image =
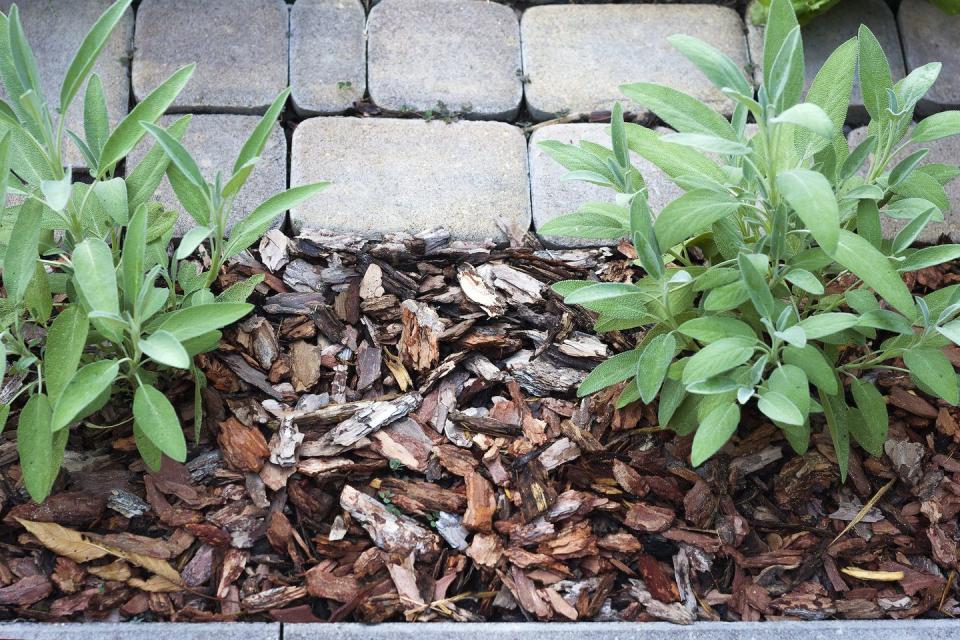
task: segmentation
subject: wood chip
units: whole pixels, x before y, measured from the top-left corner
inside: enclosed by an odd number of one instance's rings
[[[358,491],[349,485],[345,485],[340,496],[340,504],[367,532],[378,547],[390,553],[408,554],[412,552],[429,556],[438,552],[440,548],[438,537],[410,518],[392,513],[373,498]]]
[[[232,468],[238,471],[248,471],[255,472],[259,471],[270,454],[266,441],[259,429],[246,426],[234,417],[230,417],[229,419],[219,424],[219,430],[217,440],[220,446],[224,461]]]
[[[474,471],[465,477],[466,485],[467,508],[463,518],[463,525],[470,530],[486,533],[492,532],[492,526],[493,516],[496,509],[496,496],[490,482],[477,471]]]

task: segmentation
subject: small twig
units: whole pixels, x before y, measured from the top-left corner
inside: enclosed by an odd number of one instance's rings
[[[876,492],[864,505],[856,515],[849,523],[830,543],[831,546],[852,529],[857,524],[861,521],[874,506],[893,485],[897,478],[893,478]]]
[[[943,608],[947,597],[951,590],[957,574],[957,570],[952,570],[949,575],[940,598],[937,610],[940,613],[944,613]]]

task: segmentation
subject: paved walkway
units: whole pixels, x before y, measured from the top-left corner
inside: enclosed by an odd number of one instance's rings
[[[366,234],[398,230],[417,231],[445,224],[459,239],[503,238],[496,218],[534,227],[587,201],[611,196],[588,186],[558,182],[562,171],[527,141],[525,125],[562,116],[609,109],[624,81],[665,81],[728,112],[732,105],[665,41],[667,36],[682,31],[710,42],[747,68],[759,52],[763,28],[747,27],[734,10],[710,4],[577,4],[534,1],[524,10],[488,0],[379,0],[369,11],[357,0],[143,0],[121,25],[99,64],[114,122],[180,65],[198,61],[197,73],[171,111],[210,114],[194,118],[186,142],[209,174],[230,168],[238,142],[285,85],[292,84],[292,111],[284,123],[291,135],[277,137],[238,205],[243,210],[284,185],[330,179],[334,186],[290,214],[293,229],[312,226]],[[883,43],[897,77],[933,59],[944,62],[941,78],[919,111],[926,114],[960,105],[960,18],[943,15],[926,0],[903,0],[895,14],[885,0],[844,0],[833,12],[803,28],[810,77],[832,48],[853,35],[864,20]],[[57,85],[81,37],[110,0],[19,0],[25,28],[39,60],[48,95],[57,95]],[[604,141],[603,124],[555,124],[537,129],[531,140]],[[655,204],[661,206],[677,193],[649,164],[644,166]],[[941,229],[960,241],[960,183],[947,188],[956,212]],[[960,142],[949,140],[932,143],[937,161],[960,163]],[[375,117],[356,118],[355,102],[367,98]],[[863,124],[865,113],[859,103],[849,114],[851,128]],[[69,117],[74,129],[82,126],[78,107]],[[169,188],[160,195],[174,207]]]

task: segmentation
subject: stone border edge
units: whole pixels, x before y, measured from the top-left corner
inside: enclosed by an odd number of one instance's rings
[[[0,638],[26,640],[76,639],[81,640],[156,640],[157,633],[176,633],[179,640],[189,640],[215,637],[219,640],[367,640],[488,640],[492,635],[501,640],[625,640],[629,639],[656,640],[828,640],[866,637],[870,634],[897,634],[898,640],[943,640],[957,638],[960,633],[960,620],[947,619],[925,620],[869,620],[734,622],[699,622],[687,627],[660,622],[638,623],[608,622],[560,623],[386,623],[369,625],[352,623],[283,624],[277,623],[70,623],[0,622]]]

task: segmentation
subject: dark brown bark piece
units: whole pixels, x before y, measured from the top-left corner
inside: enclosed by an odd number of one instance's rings
[[[464,526],[471,530],[486,533],[492,532],[493,515],[496,509],[496,497],[492,484],[481,474],[475,470],[465,477],[467,506],[463,519]]]
[[[246,471],[255,472],[259,471],[270,454],[266,441],[260,430],[253,427],[248,427],[235,418],[231,417],[226,421],[221,423],[217,438],[225,462],[232,468],[238,471]]]
[[[31,575],[23,578],[6,587],[0,588],[0,605],[28,606],[40,601],[52,593],[53,588],[49,580],[42,575]]]
[[[617,482],[623,490],[638,498],[642,498],[649,492],[650,488],[637,471],[625,463],[615,458],[613,464],[613,475]]]
[[[444,331],[445,327],[437,314],[430,306],[411,300],[405,300],[401,305],[401,319],[403,326],[403,331],[400,341],[400,355],[403,363],[415,371],[422,373],[427,371],[436,366],[440,359],[439,340]]]
[[[513,470],[513,482],[520,494],[520,507],[525,521],[530,522],[549,509],[556,500],[557,492],[548,478],[547,474],[539,460],[535,458],[524,464],[518,469]]]
[[[647,554],[641,552],[636,559],[637,569],[652,597],[664,603],[670,603],[679,601],[679,593],[676,581],[667,575],[659,561]]]
[[[343,603],[349,602],[356,598],[360,591],[360,586],[357,580],[351,576],[339,576],[320,567],[314,567],[305,573],[307,591],[310,596],[329,599]]]
[[[87,527],[103,515],[106,505],[106,498],[81,492],[64,492],[51,495],[42,503],[30,502],[12,507],[3,519],[6,524],[15,524],[17,519],[56,523],[68,527]]]
[[[643,503],[635,503],[630,506],[624,518],[624,525],[633,529],[646,533],[658,533],[667,530],[674,521],[675,513],[671,509]]]
[[[931,404],[922,398],[899,387],[899,385],[891,388],[888,398],[888,402],[892,405],[915,415],[926,418],[936,418],[938,412]]]
[[[379,490],[395,498],[403,498],[420,507],[424,513],[444,511],[450,513],[461,513],[468,508],[469,495],[465,496],[463,493],[442,487],[432,483],[415,480],[405,480],[397,478],[385,478],[381,483]]]

